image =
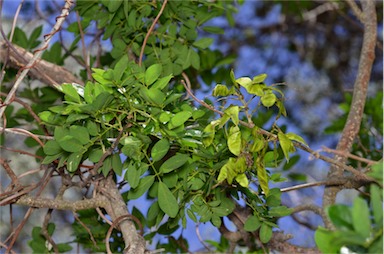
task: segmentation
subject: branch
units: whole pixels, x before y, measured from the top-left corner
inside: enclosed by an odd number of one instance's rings
[[[15,204],[23,205],[31,207],[40,208],[46,208],[58,210],[69,210],[75,212],[80,210],[84,210],[89,209],[100,207],[107,207],[108,201],[106,197],[99,196],[99,197],[88,199],[75,201],[71,201],[62,199],[52,199],[36,197],[32,197],[28,195],[24,195],[17,200]]]
[[[60,15],[57,18],[55,26],[53,28],[50,33],[44,36],[44,41],[39,49],[35,51],[34,55],[33,56],[26,66],[22,68],[23,70],[18,77],[11,90],[6,98],[4,102],[4,106],[0,108],[0,119],[3,115],[7,105],[12,101],[13,97],[15,97],[16,92],[22,81],[29,71],[36,63],[41,56],[44,50],[48,47],[49,43],[53,36],[60,28],[65,19],[68,15],[69,14],[69,10],[71,7],[73,3],[71,0],[66,0],[65,4]]]
[[[362,1],[363,11],[362,21],[364,25],[364,32],[363,43],[359,62],[358,73],[355,81],[354,88],[353,97],[348,117],[339,141],[336,150],[343,152],[349,152],[356,137],[358,135],[364,110],[365,102],[367,94],[368,85],[370,78],[373,63],[375,56],[375,50],[377,31],[377,18],[374,1]],[[340,187],[327,187],[324,192],[323,201],[323,208],[324,208],[335,203],[337,193],[341,190]],[[342,167],[333,165],[328,174],[328,179],[333,179],[341,177],[344,171]],[[336,160],[344,165],[348,157],[337,155],[335,155],[335,160]],[[326,220],[324,225],[328,228],[333,228],[332,223],[328,220]]]
[[[143,65],[142,64],[142,61],[145,47],[147,43],[147,41],[150,35],[154,29],[154,27],[156,24],[162,13],[163,12],[168,0],[164,0],[164,2],[163,2],[160,10],[158,14],[153,22],[146,35],[143,42],[139,58],[139,66]]]

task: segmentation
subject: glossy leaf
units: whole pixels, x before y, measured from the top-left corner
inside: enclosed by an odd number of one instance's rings
[[[229,150],[235,155],[240,155],[241,149],[241,142],[242,142],[241,138],[241,134],[240,130],[238,126],[235,126],[230,128],[229,135],[227,142]]]
[[[162,72],[162,65],[160,64],[153,64],[155,65],[151,65],[145,72],[145,83],[148,87],[149,86],[155,82],[160,76]]]
[[[80,103],[81,101],[80,97],[78,93],[74,87],[73,88],[72,84],[62,84],[61,86],[62,90],[65,95],[66,100],[69,101],[77,103]]]
[[[177,216],[179,210],[177,200],[172,193],[168,188],[163,182],[159,182],[158,189],[158,200],[159,206],[163,212],[164,211],[169,217],[173,218]]]
[[[160,170],[163,173],[168,173],[180,167],[186,163],[188,161],[189,157],[188,155],[184,154],[177,154],[170,158],[161,165]]]
[[[169,129],[173,129],[180,126],[186,122],[192,115],[192,113],[188,111],[182,111],[177,113],[176,113],[171,119],[168,125]]]
[[[256,76],[254,76],[252,81],[255,83],[260,83],[264,82],[267,77],[267,74],[264,73]]]
[[[70,172],[75,172],[77,170],[82,158],[82,153],[73,153],[68,157],[67,162],[67,170]]]
[[[159,140],[153,147],[151,151],[151,156],[153,161],[155,162],[160,160],[168,153],[170,146],[170,144],[168,140],[163,138],[164,139]]]
[[[271,91],[267,91],[264,95],[261,96],[261,103],[266,107],[270,107],[274,105],[277,99],[276,95]]]
[[[169,83],[170,81],[173,77],[173,75],[169,74],[171,75],[168,75],[157,80],[151,87],[151,88],[155,88],[161,90],[165,88]]]

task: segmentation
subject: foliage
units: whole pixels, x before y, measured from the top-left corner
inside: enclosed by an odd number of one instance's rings
[[[35,156],[37,162],[53,169],[65,181],[74,182],[88,191],[97,185],[99,180],[112,176],[119,186],[125,203],[140,199],[150,200],[151,204],[147,212],[134,207],[131,212],[136,226],[143,228],[143,237],[150,243],[169,252],[184,252],[189,250],[189,242],[182,234],[178,237],[174,233],[187,227],[187,220],[197,223],[209,223],[222,234],[219,242],[206,240],[217,252],[225,252],[234,245],[223,233],[226,228],[224,218],[234,222],[238,213],[242,213],[240,231],[248,240],[235,243],[251,252],[269,251],[269,244],[278,228],[277,220],[296,211],[281,204],[282,191],[273,184],[286,181],[280,170],[289,170],[300,160],[299,154],[292,155],[298,147],[310,150],[302,137],[288,130],[281,122],[287,115],[284,103],[286,99],[280,84],[267,85],[267,74],[263,73],[252,77],[237,77],[231,67],[235,57],[210,49],[213,39],[205,35],[225,33],[222,28],[210,25],[210,19],[224,16],[230,25],[234,25],[233,15],[236,5],[227,1],[94,1],[78,0],[75,9],[82,19],[70,24],[67,29],[75,39],[66,49],[58,41],[45,51],[43,59],[62,66],[71,55],[86,67],[79,72],[85,84],[63,83],[58,88],[33,86],[32,79],[25,79],[26,87],[18,96],[29,101],[31,109],[7,106],[5,113],[8,128],[18,127],[30,122],[30,133],[49,137],[42,148],[34,135],[24,140],[27,146],[36,149]],[[352,207],[335,205],[328,208],[327,213],[335,227],[334,231],[319,227],[314,236],[318,247],[322,252],[338,252],[343,246],[355,252],[380,252],[382,244],[382,185],[371,184],[367,186],[370,198],[357,197]],[[111,226],[93,209],[78,211],[72,224],[74,242],[93,252],[107,252],[106,240],[112,252],[122,252],[126,244],[120,232],[113,230],[110,239],[105,239]],[[382,130],[382,109],[375,106],[382,101],[382,92],[368,101],[359,137],[361,146],[354,146],[353,153],[364,150],[364,157],[371,160],[381,160],[380,146],[369,133],[370,127]],[[84,33],[94,32],[113,47],[109,52],[90,56],[89,64],[77,53],[79,41],[84,39]],[[46,227],[49,237],[40,226],[32,230],[32,240],[28,242],[34,253],[50,253],[55,250],[46,238],[52,237],[55,230],[55,224],[51,223]],[[32,50],[39,44],[43,26],[39,26],[28,36],[21,28],[14,31],[13,43]],[[347,97],[347,102],[341,105],[345,114],[327,129],[331,132],[340,132],[344,126],[351,99]],[[194,97],[193,92],[203,84],[212,86],[211,97],[202,101]],[[382,183],[381,165],[375,165],[369,175]],[[60,253],[71,251],[70,243],[55,244]],[[11,70],[3,80],[12,81],[16,76]],[[93,180],[92,187],[80,184],[85,178]],[[291,179],[306,179],[302,174],[290,174]],[[158,235],[167,235],[167,240],[155,242]]]
[[[328,208],[328,215],[337,230],[332,231],[319,226],[315,234],[315,238],[318,248],[324,253],[341,253],[344,248],[356,253],[383,253],[383,213],[382,209],[383,205],[383,189],[375,184],[371,184],[369,188],[369,194],[368,205],[366,200],[360,197],[356,197],[352,207],[340,204],[334,205]],[[383,164],[373,165],[371,175],[376,176],[378,181],[382,182]]]

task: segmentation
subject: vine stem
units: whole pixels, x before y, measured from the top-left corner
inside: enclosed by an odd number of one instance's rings
[[[149,37],[152,32],[153,31],[156,24],[163,12],[168,1],[169,0],[164,0],[164,1],[158,14],[153,22],[146,35],[141,48],[139,59],[139,66],[143,65],[142,64],[142,63],[144,52],[145,47],[147,43]]]

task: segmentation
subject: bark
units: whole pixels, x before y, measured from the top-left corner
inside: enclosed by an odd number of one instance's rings
[[[364,34],[362,48],[359,62],[358,73],[354,85],[353,97],[348,117],[336,149],[343,152],[348,152],[351,150],[354,140],[359,132],[365,104],[372,67],[375,56],[375,49],[377,33],[377,19],[374,1],[361,1],[363,10],[362,13],[362,20],[364,27]],[[335,186],[330,186],[325,188],[325,191],[323,197],[323,209],[335,203],[337,194],[342,188]],[[333,179],[343,177],[344,169],[338,166],[332,165],[328,174],[328,179]],[[347,160],[347,156],[336,155],[335,159],[341,163],[345,164]],[[325,222],[325,227],[332,229],[333,227],[331,222],[327,219]]]
[[[39,60],[30,70],[28,74],[33,78],[38,80],[45,84],[50,85],[58,85],[64,83],[75,83],[83,85],[83,81],[74,76],[74,75],[65,68],[54,64],[44,60]],[[34,55],[23,48],[13,44],[9,45],[6,41],[0,42],[0,43],[0,62],[7,63],[7,66],[17,69],[21,69],[25,67]]]

